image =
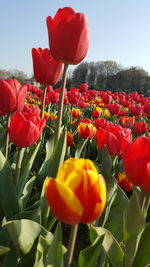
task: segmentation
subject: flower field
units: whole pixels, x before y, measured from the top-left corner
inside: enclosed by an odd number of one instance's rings
[[[127,267],[145,267],[150,265],[150,206],[150,98],[136,92],[127,93],[123,91],[115,92],[90,89],[88,84],[82,82],[79,87],[66,88],[67,74],[69,65],[75,65],[81,62],[87,54],[89,43],[89,32],[87,18],[84,14],[75,12],[72,8],[68,7],[58,10],[54,18],[48,16],[46,20],[50,48],[33,48],[31,52],[33,63],[34,78],[39,83],[39,87],[27,83],[23,85],[15,79],[0,79],[0,196],[0,266],[8,267],[12,266],[22,267],[26,266],[37,267]],[[60,88],[53,89],[60,79],[62,84]]]

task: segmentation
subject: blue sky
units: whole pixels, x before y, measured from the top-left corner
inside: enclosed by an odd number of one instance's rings
[[[24,71],[29,76],[33,74],[31,51],[33,47],[37,48],[40,47],[44,48],[48,47],[48,38],[46,24],[45,20],[47,16],[54,16],[59,7],[72,6],[77,12],[81,12],[87,15],[89,21],[90,35],[90,46],[85,61],[92,61],[113,60],[125,67],[136,66],[140,66],[150,73],[150,0],[42,0],[20,0],[1,0],[0,33],[1,33],[0,50],[0,69],[12,70],[16,69]]]

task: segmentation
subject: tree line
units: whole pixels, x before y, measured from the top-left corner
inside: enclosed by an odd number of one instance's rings
[[[143,69],[139,67],[133,67],[125,68],[121,65],[114,61],[108,61],[88,62],[83,62],[76,66],[73,70],[71,69],[69,70],[67,84],[67,89],[74,87],[79,87],[80,83],[87,83],[90,89],[94,89],[102,91],[108,90],[115,91],[124,91],[128,93],[133,91],[137,91],[138,93],[142,93],[146,96],[150,96],[150,75]],[[27,81],[27,75],[22,71],[17,70],[9,71],[0,69],[0,78],[4,79],[9,78],[15,78],[22,84]],[[55,88],[60,87],[61,81],[55,85]],[[31,77],[31,81],[33,81],[33,77]]]
[[[69,82],[70,82],[71,87],[72,86],[78,87],[80,83],[86,83],[92,88],[99,90],[106,91],[104,90],[119,91],[123,91],[121,90],[128,92],[137,91],[138,93],[142,93],[145,95],[150,95],[150,77],[148,73],[143,69],[139,67],[131,67],[126,69],[124,68],[119,64],[114,61],[100,61],[98,62],[84,62],[78,65],[73,71]]]

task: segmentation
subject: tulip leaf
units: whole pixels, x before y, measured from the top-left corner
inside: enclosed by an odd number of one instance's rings
[[[49,160],[51,155],[53,151],[55,138],[53,137],[55,136],[51,136],[47,142],[46,143],[46,155],[43,163],[39,171],[38,176],[38,180],[41,182],[39,182],[41,185],[41,187],[45,179],[48,175],[49,165]]]
[[[29,199],[33,186],[34,182],[36,178],[36,176],[33,176],[30,180],[26,182],[24,189],[22,193],[21,201],[22,207],[23,208],[25,208]]]
[[[90,238],[92,242],[93,243],[98,236],[100,236],[99,237],[104,235],[104,238],[102,243],[102,247],[103,247],[107,257],[113,267],[123,267],[124,261],[124,254],[122,250],[122,249],[117,241],[114,237],[109,230],[106,229],[101,227],[95,227],[91,225],[89,225],[90,234]]]
[[[3,145],[7,134],[7,129],[3,129],[5,128],[1,125],[3,124],[0,124],[0,149]]]
[[[80,252],[79,257],[79,262],[78,260],[79,267],[91,267],[96,266],[97,260],[100,254],[100,251],[104,237],[104,235],[97,237],[93,243],[89,246]]]
[[[11,217],[19,212],[19,206],[15,188],[13,181],[13,178],[11,169],[8,162],[7,163],[6,159],[0,150],[0,205],[7,219],[9,220]]]
[[[127,205],[128,205],[128,201],[129,201],[126,195],[122,189],[118,186],[117,187],[117,191],[115,195],[111,197],[115,199],[113,201],[111,205],[111,200],[108,193],[108,200],[109,198],[108,206],[110,202],[111,206],[111,209],[110,207],[109,213],[107,217],[107,219],[103,225],[103,227],[104,227],[110,231],[114,235],[117,240],[121,242],[123,239],[123,220],[124,210]],[[106,208],[107,210],[107,207]]]
[[[75,154],[75,158],[80,158],[80,156],[85,146],[89,140],[88,137],[87,139],[81,140],[78,144],[76,148]]]
[[[54,178],[56,177],[57,171],[60,165],[63,163],[66,152],[66,128],[61,134],[59,138],[54,147],[53,153],[52,153],[48,163],[48,173],[47,175]]]
[[[117,185],[116,180],[115,178],[111,176],[109,180],[109,182],[108,180],[106,184],[107,190],[107,203],[104,211],[102,215],[95,223],[96,226],[102,225],[104,228],[104,226],[107,221],[109,214],[111,210],[111,208],[116,197],[117,191]]]
[[[60,222],[58,222],[54,235],[53,241],[51,243],[49,247],[48,253],[48,257],[47,257],[45,262],[45,266],[50,266],[48,265],[63,267],[64,265],[63,259],[63,255],[66,250],[64,250],[64,248],[62,244],[62,233],[61,226]]]
[[[17,255],[18,257],[16,249],[12,242],[9,240],[9,250],[5,256],[4,254],[3,261],[3,265],[1,266],[5,267],[10,266],[16,267],[18,266],[17,261]]]
[[[10,252],[10,248],[8,247],[0,246],[0,255],[7,253],[9,250]]]
[[[35,262],[33,267],[45,267],[46,265],[44,264],[46,256],[47,256],[48,250],[51,242],[49,242],[49,240],[44,237],[41,235],[40,234],[38,241],[36,253]]]
[[[45,194],[45,186],[43,183],[43,186],[40,199],[40,221],[41,225],[45,227],[48,230],[50,230],[54,223],[55,223],[56,219],[52,214],[50,211],[50,208],[47,201]]]
[[[131,266],[136,252],[140,237],[140,235],[145,226],[146,222],[145,223],[144,217],[141,211],[140,207],[139,200],[136,193],[134,192],[125,210],[124,217],[124,232],[125,252],[125,266]]]
[[[39,224],[30,220],[24,219],[20,220],[15,220],[7,222],[4,227],[7,229],[14,244],[18,252],[22,252],[24,254],[28,254],[31,249],[35,241],[40,234],[49,239],[49,241],[52,241],[53,237],[53,235],[49,232],[48,232]]]
[[[28,149],[30,149],[29,153],[28,153],[26,158],[23,163],[21,169],[21,173],[17,188],[17,193],[19,198],[21,196],[25,185],[28,180],[32,167],[33,163],[37,153],[40,146],[40,141],[38,144],[34,144],[31,148]]]
[[[112,175],[112,160],[110,155],[108,151],[106,146],[104,146],[104,148],[102,152],[101,151],[102,160],[101,158],[102,164],[102,165],[101,169],[102,173],[106,180],[109,180],[111,175]]]
[[[144,267],[148,265],[146,264],[150,264],[150,245],[149,247],[150,241],[150,223],[148,223],[145,227],[144,231],[142,233],[139,243],[137,252],[133,263],[132,267],[138,267],[136,266]]]

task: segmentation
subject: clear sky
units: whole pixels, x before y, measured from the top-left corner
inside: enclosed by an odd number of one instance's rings
[[[87,55],[84,61],[94,61],[113,60],[125,67],[138,66],[143,68],[150,73],[150,0],[19,0],[0,0],[0,8],[1,12],[0,19],[0,69],[12,70],[16,69],[24,71],[29,76],[33,74],[31,51],[33,47],[37,48],[39,47],[44,48],[48,47],[48,35],[45,21],[47,16],[51,16],[53,17],[58,9],[67,6],[74,8],[77,12],[81,12],[87,15],[89,21],[90,35],[90,47]]]

